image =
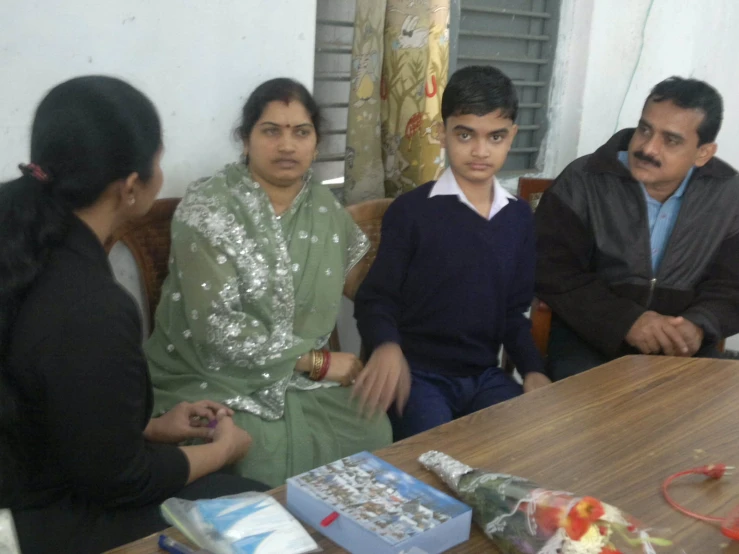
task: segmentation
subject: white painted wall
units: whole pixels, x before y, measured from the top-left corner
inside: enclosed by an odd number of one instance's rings
[[[708,4],[699,0],[563,0],[562,4],[549,117],[550,125],[541,162],[543,176],[555,176],[573,159],[591,152],[601,145],[618,129],[635,125],[650,89],[658,82],[672,75],[703,79],[715,86],[725,99],[725,121],[719,137],[719,155],[734,165],[739,165],[739,98],[733,93],[739,85],[739,72],[735,70],[734,54],[739,50],[739,35],[733,33],[731,22],[739,21],[739,3],[729,0],[713,0]]]
[[[650,89],[658,82],[672,75],[699,78],[712,84],[723,95],[725,106],[725,120],[718,140],[720,155],[735,165],[739,165],[739,100],[735,93],[739,84],[739,74],[736,70],[736,54],[739,50],[739,35],[735,33],[734,23],[739,21],[739,3],[732,0],[713,0],[706,2],[694,0],[599,0],[594,3],[592,27],[588,51],[589,58],[587,75],[584,88],[582,128],[578,149],[580,155],[590,152],[605,141],[615,129],[635,125]]]
[[[259,83],[271,77],[290,76],[312,88],[313,76],[316,0],[126,0],[0,0],[0,181],[17,176],[17,163],[28,160],[30,126],[36,105],[49,88],[70,77],[86,74],[109,74],[123,78],[143,90],[155,103],[162,117],[166,151],[163,163],[165,182],[162,196],[180,196],[189,181],[208,174],[240,154],[231,136],[247,94]]]
[[[739,2],[726,0],[563,0],[562,5],[550,113],[550,131],[545,142],[541,176],[554,177],[573,159],[592,152],[620,128],[635,126],[649,90],[658,82],[672,75],[698,78],[709,82],[722,94],[725,106],[724,123],[718,138],[719,155],[735,167],[739,166],[739,98],[735,93],[739,85],[739,75],[734,57],[739,50],[739,36],[734,31],[734,23],[739,21]],[[728,348],[739,349],[739,335],[728,340]]]
[[[583,85],[586,79],[589,58],[587,44],[589,40],[592,24],[593,1],[589,0],[562,0],[560,9],[559,26],[554,64],[552,74],[552,85],[549,97],[548,120],[548,132],[545,138],[539,161],[542,171],[540,176],[547,177],[556,175],[569,163],[577,157],[577,149],[582,128],[582,102],[585,90]]]
[[[18,176],[17,163],[28,161],[30,128],[36,105],[49,88],[71,77],[86,74],[108,74],[123,78],[146,93],[159,109],[164,131],[165,156],[162,163],[166,179],[161,196],[182,196],[188,183],[237,158],[241,150],[231,137],[247,95],[262,81],[279,76],[293,77],[313,89],[316,0],[126,0],[0,0],[0,182]],[[110,257],[117,276],[141,304],[145,302],[132,256],[119,244]]]

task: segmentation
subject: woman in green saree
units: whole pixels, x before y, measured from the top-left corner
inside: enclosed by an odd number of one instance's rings
[[[152,336],[145,345],[155,391],[156,410],[167,410],[181,401],[218,400],[235,410],[234,421],[249,432],[254,440],[248,456],[237,466],[240,473],[273,486],[283,484],[286,478],[359,451],[376,449],[392,442],[387,416],[365,420],[350,402],[351,384],[363,366],[352,353],[322,354],[338,315],[345,278],[369,249],[368,240],[327,188],[310,180],[310,166],[316,154],[320,118],[318,106],[305,87],[289,79],[274,79],[259,86],[245,104],[239,134],[244,144],[245,162],[230,164],[213,176],[191,183],[173,218],[171,257]]]

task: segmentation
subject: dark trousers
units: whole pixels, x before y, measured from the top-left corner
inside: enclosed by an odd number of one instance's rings
[[[589,345],[557,316],[553,314],[548,348],[547,369],[548,374],[552,381],[557,381],[583,372],[608,362],[621,356],[609,357]],[[706,344],[696,353],[696,357],[719,358],[723,357],[714,344]]]
[[[557,381],[581,373],[599,365],[606,363],[612,359],[592,347],[580,337],[558,317],[553,314],[551,322],[551,326],[547,356],[547,372],[552,381]]]
[[[394,405],[388,412],[393,430],[394,440],[401,440],[506,400],[522,394],[522,387],[500,368],[491,368],[478,375],[465,377],[447,376],[435,373],[411,370],[411,392],[402,416],[398,415]]]
[[[40,509],[12,511],[22,554],[97,554],[139,539],[162,530],[169,526],[160,514],[159,503],[142,507],[122,509],[105,509],[89,505],[83,506],[71,501],[65,501]],[[207,499],[250,491],[263,491],[268,489],[264,485],[235,475],[216,473],[204,477],[183,488],[175,497],[190,500]]]

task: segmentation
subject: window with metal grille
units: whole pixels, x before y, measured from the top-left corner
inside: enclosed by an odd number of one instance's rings
[[[513,79],[518,91],[520,107],[518,118],[519,131],[504,167],[504,173],[523,173],[536,171],[536,163],[546,130],[547,116],[547,107],[556,39],[560,0],[452,0],[450,18],[450,75],[455,69],[471,65],[494,65]]]
[[[321,182],[339,190],[344,183],[344,163],[346,144],[346,134],[350,88],[351,57],[356,0],[317,0],[317,11],[314,82],[313,94],[323,111],[323,136],[319,149],[319,155],[313,167],[316,178]]]
[[[456,68],[478,64],[495,65],[512,78],[517,86],[520,105],[518,120],[519,130],[503,172],[511,174],[536,171],[536,163],[546,130],[547,105],[556,40],[560,0],[450,0],[450,75]],[[314,169],[317,178],[329,186],[340,189],[343,184],[353,31],[356,0],[317,0],[314,95],[324,113],[323,139]]]

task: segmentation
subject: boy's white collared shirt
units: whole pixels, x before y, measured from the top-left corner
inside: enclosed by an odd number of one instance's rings
[[[474,206],[468,199],[458,184],[450,167],[448,167],[433,186],[429,194],[429,199],[435,196],[450,195],[457,196],[460,201],[471,209],[476,213],[479,213]],[[502,187],[496,177],[494,177],[493,186],[493,201],[487,219],[490,220],[498,213],[512,200],[518,200],[515,196],[511,194]]]

